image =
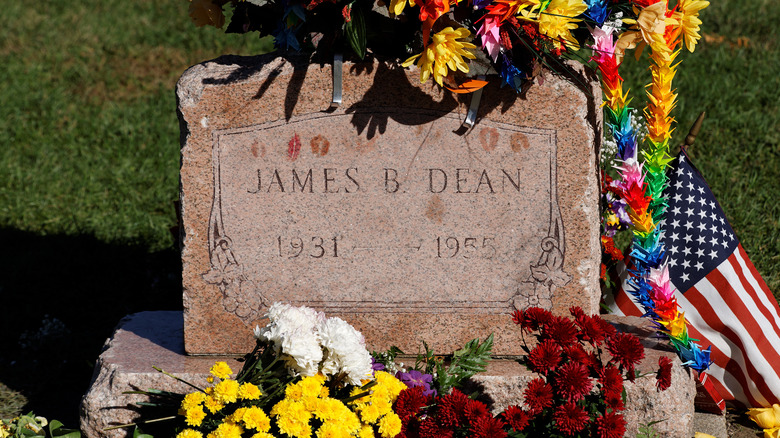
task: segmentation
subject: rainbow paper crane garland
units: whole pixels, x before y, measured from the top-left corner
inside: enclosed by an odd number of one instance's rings
[[[661,233],[660,224],[666,212],[667,202],[662,193],[668,184],[666,169],[672,159],[669,155],[669,142],[675,119],[669,115],[676,104],[676,95],[671,84],[676,72],[675,60],[680,51],[675,49],[684,38],[686,46],[692,52],[698,39],[698,12],[710,3],[698,0],[682,0],[670,11],[665,0],[652,3],[636,1],[636,5],[643,6],[636,20],[624,20],[634,26],[615,40],[613,27],[606,25],[591,30],[595,42],[593,59],[601,72],[607,110],[607,121],[618,147],[617,158],[622,164],[616,167],[620,180],[609,181],[607,187],[611,207],[608,213],[607,240],[614,234],[614,226],[625,222],[626,215],[631,221],[633,235],[630,254],[633,267],[629,268],[628,290],[662,332],[667,335],[680,356],[684,364],[698,371],[704,371],[710,364],[709,349],[703,350],[689,338],[684,312],[679,312],[674,287],[669,279],[668,267],[664,261],[664,248],[660,241]],[[652,80],[647,92],[649,101],[644,113],[648,128],[647,147],[643,152],[644,164],[637,161],[637,137],[632,127],[627,95],[624,91],[618,69],[625,50],[645,44],[650,46]],[[618,213],[622,209],[627,210],[627,215]]]

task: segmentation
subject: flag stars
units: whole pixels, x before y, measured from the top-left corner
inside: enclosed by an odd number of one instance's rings
[[[678,249],[677,246],[671,246],[669,250],[670,253],[674,255],[676,255],[678,253]]]
[[[692,208],[688,208],[686,211],[686,215],[690,216],[694,214],[694,210]]]
[[[677,264],[677,260],[674,258],[670,258],[668,264],[671,267],[675,267]]]
[[[693,204],[695,201],[695,197],[693,195],[689,195],[686,199],[687,202],[691,204]]]
[[[707,227],[705,223],[701,222],[700,222],[697,227],[701,233],[705,231]]]
[[[682,265],[684,269],[690,268],[690,262],[686,259],[684,259]]]
[[[695,185],[691,182],[690,181],[687,185],[688,190],[692,191],[691,192],[695,189]],[[689,201],[689,202],[693,202],[694,197],[692,195],[688,197]]]
[[[717,250],[712,250],[709,255],[711,259],[716,259],[718,255]]]
[[[706,207],[707,205],[707,200],[705,198],[701,197],[699,199],[699,203],[702,207]]]
[[[674,220],[673,222],[672,220],[671,227],[674,228],[678,228],[680,225],[679,220]]]
[[[697,238],[697,242],[700,246],[705,244],[706,242],[706,237],[702,236],[704,235],[699,235]]]
[[[686,234],[683,239],[687,242],[685,243],[690,243],[692,240],[692,236],[688,234]]]
[[[669,237],[672,242],[674,242],[678,240],[679,238],[679,234],[677,233],[672,233]]]
[[[681,213],[681,208],[679,207],[675,207],[672,211],[674,215],[677,215]]]
[[[683,252],[685,255],[686,256],[690,256],[691,252],[691,249],[689,247],[685,247],[683,250]]]
[[[682,281],[685,282],[689,281],[689,275],[687,273],[683,273],[681,276]]]
[[[699,248],[696,252],[697,257],[703,257],[705,254],[704,250],[701,248]]]
[[[673,198],[674,202],[681,202],[682,200],[682,194],[678,192],[678,194],[677,192]],[[678,182],[679,184],[679,181]]]
[[[697,186],[696,189],[701,195],[702,193],[703,195],[704,191],[703,187],[699,186]],[[702,200],[703,201],[704,201],[703,197]]]
[[[716,205],[714,201],[710,201],[710,203],[709,204],[712,209],[715,209],[716,207]]]
[[[710,242],[710,244],[714,247],[718,245],[719,244],[719,240],[717,238],[713,237]]]

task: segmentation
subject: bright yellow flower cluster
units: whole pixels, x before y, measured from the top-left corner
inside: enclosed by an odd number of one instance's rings
[[[377,384],[371,388],[370,394],[366,397],[360,398],[354,403],[355,409],[359,414],[364,425],[377,425],[381,436],[385,438],[392,437],[400,433],[401,427],[401,421],[397,414],[392,411],[392,405],[402,390],[406,389],[406,385],[387,372],[381,371],[376,371],[375,376]],[[356,395],[360,392],[360,388],[354,388],[352,396]]]
[[[415,55],[407,59],[402,65],[407,68],[417,60],[417,65],[420,70],[420,83],[426,82],[432,74],[438,85],[443,86],[443,79],[452,71],[459,70],[467,74],[470,68],[463,58],[475,59],[476,55],[472,51],[477,47],[469,42],[471,34],[469,30],[465,28],[454,29],[448,26],[434,35],[421,54]]]
[[[285,398],[276,404],[271,410],[271,414],[276,420],[277,426],[281,432],[296,438],[311,438],[313,430],[310,421],[314,416],[323,423],[316,432],[316,437],[326,437],[331,438],[356,436],[360,428],[358,416],[340,401],[329,397],[328,389],[324,386],[325,378],[322,374],[306,377],[300,381],[287,387],[285,391]]]
[[[780,438],[780,404],[775,404],[768,408],[759,408],[749,409],[748,414],[751,420],[752,420],[760,427],[764,430],[764,438]]]

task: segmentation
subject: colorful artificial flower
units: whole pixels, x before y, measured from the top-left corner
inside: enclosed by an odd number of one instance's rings
[[[477,47],[470,42],[470,31],[465,28],[454,29],[451,27],[447,27],[433,35],[431,43],[427,45],[422,53],[408,58],[402,65],[406,68],[418,60],[417,65],[420,70],[420,82],[425,83],[432,74],[438,85],[443,86],[443,79],[452,71],[460,71],[467,74],[470,68],[463,58],[473,59],[477,57],[470,51]]]
[[[691,52],[693,52],[697,43],[700,38],[699,32],[702,22],[698,17],[699,11],[709,6],[709,2],[704,0],[681,0],[678,4],[678,9],[681,16],[679,20],[681,29],[683,35],[686,48]]]
[[[570,32],[578,27],[577,22],[581,21],[581,19],[574,18],[586,11],[588,7],[586,3],[582,0],[551,0],[544,12],[539,15],[539,32],[551,38],[558,48],[562,42],[565,46],[574,50],[579,50],[579,43]]]

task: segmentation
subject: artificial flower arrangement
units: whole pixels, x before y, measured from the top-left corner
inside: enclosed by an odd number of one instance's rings
[[[766,408],[754,408],[748,410],[748,415],[751,420],[755,422],[758,426],[764,430],[764,438],[780,438],[780,404],[774,404],[770,407]]]
[[[595,39],[593,30],[604,26],[624,35],[619,44],[619,56],[639,42],[629,25],[636,24],[644,29],[649,19],[656,26],[658,14],[667,13],[666,0],[656,5],[652,0],[271,0],[270,0],[191,0],[189,13],[197,26],[210,25],[220,28],[225,25],[225,6],[232,10],[226,32],[243,33],[258,31],[260,36],[273,35],[275,47],[285,51],[309,51],[332,56],[333,52],[350,51],[360,60],[371,54],[404,61],[404,67],[416,63],[423,83],[432,77],[438,84],[459,92],[469,92],[485,83],[467,79],[480,74],[499,74],[503,83],[516,90],[539,74],[543,66],[555,71],[565,69],[562,58],[586,59],[579,51]],[[668,14],[679,18],[688,46],[696,44],[701,0],[680,0],[679,7]],[[640,13],[646,9],[653,13],[652,18]],[[478,38],[478,47],[472,40]]]

